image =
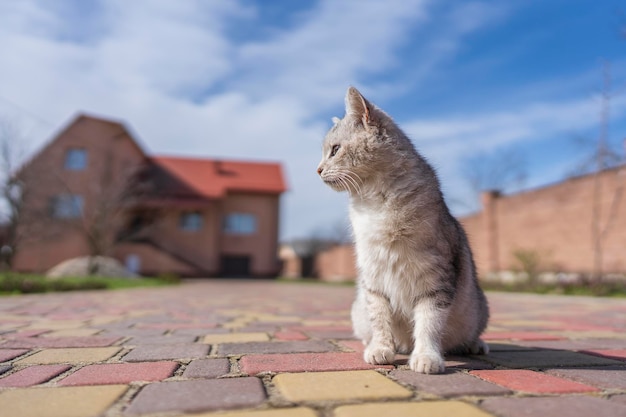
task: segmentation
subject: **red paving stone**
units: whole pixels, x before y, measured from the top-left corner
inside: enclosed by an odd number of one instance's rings
[[[64,365],[35,365],[18,371],[0,379],[0,387],[29,387],[43,383],[70,369],[72,366]]]
[[[67,386],[88,385],[101,385],[122,384],[140,381],[161,381],[173,375],[179,364],[176,362],[146,362],[144,363],[122,363],[100,364],[89,365],[80,369],[72,374],[59,381],[58,384]]]
[[[598,391],[597,388],[565,379],[556,377],[542,373],[529,370],[476,370],[469,373],[490,382],[503,386],[512,390],[540,394],[560,394],[581,393]]]
[[[242,372],[251,375],[255,375],[264,372],[313,372],[374,369],[378,368],[393,369],[393,365],[370,365],[364,362],[361,353],[352,353],[334,352],[332,353],[303,353],[255,355],[246,355],[239,361]]]
[[[0,349],[0,362],[5,362],[20,356],[30,351],[27,349]]]
[[[580,352],[612,359],[622,360],[626,361],[626,349],[600,349],[596,350],[584,350]]]

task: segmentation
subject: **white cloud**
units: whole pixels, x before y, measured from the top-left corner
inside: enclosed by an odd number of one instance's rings
[[[424,0],[401,0],[390,2],[321,0],[283,29],[264,31],[262,39],[240,40],[230,35],[241,25],[257,25],[263,4],[232,0],[144,1],[111,0],[92,2],[25,0],[17,2],[0,2],[0,51],[5,59],[0,67],[0,111],[36,115],[33,146],[37,147],[73,115],[82,110],[128,122],[147,149],[153,152],[279,161],[284,162],[291,190],[284,199],[283,237],[301,235],[345,216],[346,197],[325,188],[314,172],[320,157],[320,142],[330,122],[317,116],[341,107],[346,87],[351,84],[361,87],[376,102],[380,96],[389,101],[424,81],[463,48],[465,36],[502,19],[507,9],[478,1],[433,11],[442,4]],[[463,186],[451,164],[465,154],[535,137],[538,132],[553,132],[576,123],[587,108],[585,103],[547,103],[547,107],[522,105],[517,109],[473,117],[407,121],[401,125],[442,171],[447,189],[453,194]],[[419,44],[422,55],[409,58],[409,66],[397,53],[406,44]],[[373,80],[377,74],[399,74],[398,79]],[[77,3],[87,10],[84,16],[76,12]],[[422,26],[437,30],[421,31]]]

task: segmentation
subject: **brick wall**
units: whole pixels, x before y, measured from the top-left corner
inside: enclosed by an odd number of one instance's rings
[[[626,196],[623,191],[626,184],[626,168],[607,170],[597,176],[591,175],[570,179],[554,185],[509,196],[501,196],[496,193],[484,193],[483,198],[483,212],[460,219],[468,234],[479,272],[483,275],[489,272],[519,268],[519,262],[513,254],[519,250],[536,252],[540,260],[540,269],[544,271],[590,273],[594,272],[595,252],[593,222],[597,220],[604,233],[602,244],[602,272],[607,273],[626,273],[626,258],[623,253],[626,246]]]

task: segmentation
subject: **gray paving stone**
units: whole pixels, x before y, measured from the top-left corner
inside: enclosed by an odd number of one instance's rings
[[[196,341],[197,337],[192,335],[168,335],[166,336],[139,336],[133,337],[129,340],[123,343],[126,345],[132,345],[136,346],[141,345],[154,345],[187,344],[191,344]]]
[[[600,367],[593,369],[552,369],[547,371],[547,373],[597,387],[608,389],[626,389],[626,366],[612,366],[608,367]]]
[[[496,343],[488,342],[490,352],[515,351],[525,351],[534,350],[534,347],[524,346],[519,344],[507,343]]]
[[[620,365],[622,362],[615,360],[575,352],[558,350],[535,350],[529,351],[492,352],[482,358],[487,361],[495,364],[517,369],[526,368],[575,367],[613,365]]]
[[[184,377],[191,378],[216,378],[230,372],[230,364],[228,359],[217,358],[219,359],[201,359],[192,361],[187,367],[183,374]]]
[[[610,397],[610,400],[614,402],[626,405],[626,394],[621,394],[619,395],[615,395]]]
[[[443,397],[450,397],[468,395],[503,395],[512,392],[504,387],[487,382],[468,374],[460,372],[454,372],[441,375],[431,375],[421,374],[408,370],[394,370],[389,374],[392,378],[400,382],[411,386],[420,391]]]
[[[305,341],[269,342],[226,343],[218,346],[218,354],[225,355],[250,354],[256,353],[260,354],[279,353],[305,353],[326,352],[338,350],[336,346],[327,341],[311,340]]]
[[[258,378],[248,377],[244,378],[233,378],[206,380],[174,381],[151,384],[142,389],[126,411],[126,414],[140,414],[170,412],[196,412],[254,407],[262,403],[266,397],[262,383]]]
[[[163,360],[188,359],[194,359],[201,358],[207,355],[209,351],[209,346],[200,344],[187,344],[183,345],[149,345],[139,346],[135,348],[129,353],[122,358],[122,360],[132,362]]]
[[[2,345],[2,348],[57,348],[90,347],[105,347],[110,346],[122,338],[117,336],[109,337],[94,336],[90,337],[33,337],[19,338],[7,341],[6,343]]]
[[[10,365],[0,365],[0,375],[8,371],[12,368]]]
[[[562,397],[538,397],[516,398],[509,397],[505,398],[501,397],[487,398],[480,405],[480,407],[499,416],[514,417],[533,417],[537,416],[550,417],[558,417],[562,416],[573,417],[609,417],[626,416],[626,406],[618,403],[596,397],[584,396],[564,396]]]

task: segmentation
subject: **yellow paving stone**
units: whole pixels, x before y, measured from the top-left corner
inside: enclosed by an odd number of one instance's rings
[[[609,338],[626,339],[626,332],[622,332],[602,331],[600,330],[596,331],[592,330],[590,331],[570,331],[548,332],[546,333],[549,334],[559,336],[572,339],[602,338]]]
[[[286,316],[267,314],[259,314],[254,316],[257,321],[266,322],[299,322],[301,319],[301,317],[293,316]]]
[[[273,379],[274,384],[286,399],[292,401],[313,401],[336,400],[364,399],[407,398],[413,396],[412,392],[374,371],[361,371],[328,372],[280,374]]]
[[[0,393],[0,408],[2,416],[13,417],[95,417],[104,413],[127,389],[127,385],[107,385],[105,386],[65,387],[51,388],[34,388],[10,390]]]
[[[37,364],[75,363],[92,362],[99,362],[109,359],[122,349],[118,347],[98,347],[96,348],[52,348],[41,351],[16,362],[16,364],[22,365]]]
[[[92,336],[98,334],[103,330],[98,329],[80,328],[75,329],[69,329],[57,330],[41,335],[44,337],[83,337]]]
[[[52,330],[75,329],[85,326],[85,322],[77,320],[56,320],[52,321],[42,320],[43,321],[38,321],[31,324],[25,328],[36,330],[41,329]]]
[[[179,417],[258,417],[317,417],[316,412],[311,409],[303,407],[298,407],[296,408],[261,410],[248,410],[233,412],[225,412],[196,414],[190,415],[188,414],[182,415]]]
[[[435,401],[433,402],[426,402],[384,403],[351,405],[338,407],[334,412],[333,417],[379,417],[383,416],[406,417],[422,416],[437,417],[491,417],[491,415],[483,411],[472,405],[457,401]]]
[[[99,316],[101,317],[96,317],[90,320],[89,319],[89,324],[93,326],[109,324],[117,322],[122,320],[125,318],[118,316]]]
[[[250,322],[254,321],[253,319],[249,318],[238,318],[224,324],[222,327],[229,329],[234,329],[247,326]]]
[[[204,337],[203,343],[208,344],[235,343],[250,342],[265,341],[269,341],[269,337],[267,333],[257,332],[255,333],[236,333],[214,334],[209,334]]]

